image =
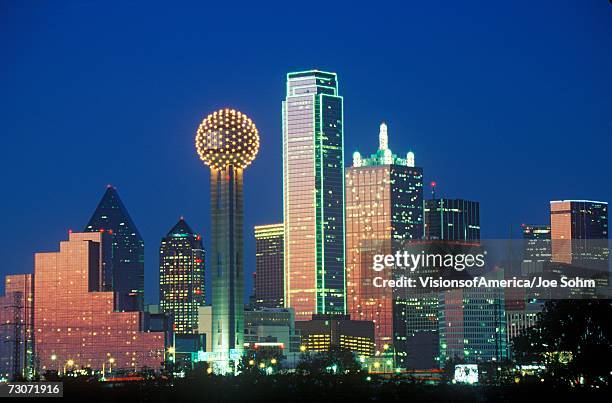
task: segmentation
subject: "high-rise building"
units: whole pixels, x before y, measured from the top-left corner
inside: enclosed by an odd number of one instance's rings
[[[444,291],[440,294],[439,319],[440,367],[444,367],[448,359],[459,359],[467,363],[476,363],[492,361],[500,362],[508,357],[507,332],[504,291],[500,288],[463,288]],[[503,279],[503,270],[488,274],[493,277],[499,279]]]
[[[283,149],[283,178],[285,241],[285,306],[295,308],[296,320],[309,320],[313,314],[344,314],[345,310],[344,183],[343,140],[343,99],[339,94],[337,77],[335,73],[312,70],[287,74],[286,98],[282,105]]]
[[[207,116],[198,128],[196,136],[196,148],[200,158],[210,169],[211,248],[209,261],[212,281],[212,347],[214,355],[210,359],[213,363],[214,370],[221,373],[230,372],[232,363],[235,367],[243,353],[244,337],[244,292],[243,195],[243,171],[256,157],[259,147],[259,135],[255,124],[244,113],[231,109],[221,109]]]
[[[34,292],[34,344],[41,371],[50,370],[62,371],[89,367],[99,371],[111,364],[113,369],[126,369],[133,370],[147,367],[158,369],[164,360],[164,332],[143,332],[143,312],[137,311],[123,312],[114,310],[114,292],[104,291],[100,280],[105,258],[105,243],[115,242],[107,233],[99,232],[69,233],[69,240],[61,242],[58,252],[35,253]]]
[[[112,235],[112,259],[105,264],[103,276],[103,291],[113,291],[117,293],[116,309],[122,311],[142,311],[144,306],[144,241],[121,200],[116,189],[109,185],[83,232],[90,232],[105,231]]]
[[[364,158],[356,151],[353,156],[353,166],[346,168],[346,244],[347,310],[352,319],[373,321],[375,325],[376,349],[383,352],[384,346],[393,342],[393,315],[394,301],[392,287],[375,287],[372,282],[372,259],[374,254],[393,254],[401,241],[423,239],[423,173],[421,168],[414,166],[414,154],[408,151],[406,160],[393,154],[388,146],[388,138],[387,125],[383,122],[380,126],[378,151],[369,158]],[[382,275],[391,279],[391,273],[385,270]]]
[[[581,200],[550,201],[551,219],[552,261],[586,267],[594,269],[601,269],[607,271],[609,253],[607,241],[609,235],[608,228],[608,203],[604,202]]]
[[[271,224],[265,225],[255,226],[254,231],[256,246],[256,268],[254,285],[255,303],[256,307],[279,308],[284,307],[284,224]]]
[[[31,274],[18,274],[16,275],[6,275],[5,280],[5,289],[4,296],[0,296],[0,377],[6,379],[20,379],[24,377],[29,378],[33,373],[33,351],[32,332],[33,310],[33,286]]]
[[[425,201],[425,239],[434,240],[469,242],[476,242],[480,241],[480,227],[479,202],[458,199],[434,198]]]
[[[545,263],[550,262],[552,254],[551,247],[551,227],[548,225],[534,225],[522,224],[523,242],[523,255],[521,265],[521,274],[526,275],[541,272]]]
[[[201,236],[193,231],[182,217],[162,240],[160,248],[160,307],[163,313],[173,316],[174,329],[175,335],[195,334],[198,329],[198,307],[205,305],[205,256]]]

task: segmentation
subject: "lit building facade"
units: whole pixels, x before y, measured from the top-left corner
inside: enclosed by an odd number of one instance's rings
[[[29,378],[33,373],[33,351],[32,332],[33,310],[33,286],[31,274],[21,274],[17,275],[6,275],[5,280],[5,295],[0,297],[0,378],[15,380],[24,377]]]
[[[319,352],[328,351],[332,346],[339,347],[349,350],[357,355],[367,357],[373,356],[375,351],[374,328],[373,322],[369,321],[351,320],[348,315],[313,315],[312,319],[308,321],[302,321],[296,322],[296,328],[300,331],[302,340],[302,348],[306,351],[310,351]]]
[[[121,200],[116,189],[109,185],[83,232],[91,232],[104,231],[112,235],[112,259],[105,263],[103,278],[103,290],[118,292],[116,309],[122,311],[142,311],[144,307],[144,241]]]
[[[480,225],[479,202],[458,199],[437,198],[425,200],[425,239],[434,240],[472,242],[480,241]]]
[[[594,269],[608,270],[609,249],[607,243],[609,234],[608,229],[608,202],[577,200],[550,201],[552,252],[552,261],[586,267]]]
[[[439,316],[439,338],[440,348],[439,355],[440,367],[444,367],[446,362],[450,359],[460,359],[467,363],[475,363],[495,361],[500,362],[508,357],[507,331],[504,294],[503,289],[487,288],[473,288],[469,289],[453,289],[440,293]]]
[[[284,224],[272,224],[268,225],[254,226],[254,232],[256,248],[256,268],[254,285],[255,303],[256,307],[280,308],[284,306]]]
[[[210,359],[216,372],[223,373],[231,371],[237,364],[242,355],[244,342],[244,266],[243,221],[244,209],[243,180],[244,170],[256,157],[259,147],[259,133],[253,121],[241,112],[231,109],[221,109],[207,116],[196,130],[196,149],[200,158],[210,169],[211,248],[209,261],[212,283],[212,344],[213,354]]]
[[[145,367],[159,369],[164,359],[164,332],[142,332],[143,312],[138,311],[120,312],[114,310],[116,293],[102,290],[101,275],[105,258],[104,244],[114,242],[108,233],[98,232],[70,233],[68,241],[62,241],[58,252],[35,253],[34,294],[34,336],[35,350],[41,371],[54,370],[61,372],[66,370],[88,368],[98,371],[105,367],[135,370]]]
[[[287,74],[286,98],[282,105],[283,149],[283,178],[285,245],[285,306],[295,308],[296,320],[309,320],[313,314],[345,314],[345,308],[344,183],[343,138],[343,98],[339,96],[337,74],[314,70]]]
[[[523,237],[523,256],[521,264],[521,273],[525,275],[542,272],[544,264],[551,261],[552,254],[551,245],[551,229],[550,225],[531,225],[525,224],[521,226]]]
[[[423,239],[423,173],[421,168],[415,167],[414,153],[408,152],[405,159],[398,157],[392,153],[388,146],[387,124],[380,124],[378,152],[365,159],[356,151],[353,156],[353,166],[346,168],[346,192],[345,196],[346,210],[346,245],[347,311],[353,319],[373,321],[375,326],[376,349],[382,351],[386,344],[393,343],[393,311],[395,303],[392,289],[388,287],[374,287],[372,282],[373,274],[371,267],[374,254],[393,254],[400,241]],[[392,275],[388,270],[376,274],[391,279]]]
[[[178,335],[193,334],[198,332],[198,308],[205,305],[205,255],[201,237],[192,230],[182,217],[161,241],[160,252],[160,307],[162,311],[173,318],[174,328],[174,333]]]
[[[255,348],[261,345],[276,345],[288,353],[299,353],[301,344],[301,336],[296,332],[295,325],[295,316],[292,308],[263,308],[245,311],[245,344]]]

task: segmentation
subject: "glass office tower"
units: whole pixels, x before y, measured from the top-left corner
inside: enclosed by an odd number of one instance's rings
[[[393,155],[388,146],[387,126],[383,122],[380,126],[378,151],[367,158],[362,158],[359,152],[353,153],[353,166],[346,168],[346,244],[347,310],[353,320],[374,321],[376,346],[378,351],[383,351],[386,344],[393,344],[393,311],[395,304],[392,287],[374,287],[372,280],[375,274],[372,270],[373,254],[391,254],[398,250],[398,241],[422,239],[423,233],[423,173],[421,168],[414,166],[414,154],[409,152],[406,159]],[[392,272],[384,271],[375,275],[392,280]]]
[[[160,305],[162,312],[172,314],[175,334],[180,335],[197,333],[198,327],[198,308],[205,305],[205,259],[201,236],[195,233],[182,217],[161,241],[160,252]]]
[[[599,201],[577,200],[550,201],[552,252],[552,261],[575,265],[598,270],[607,271],[609,255],[608,242],[608,203]]]
[[[480,227],[479,202],[471,201],[460,199],[452,199],[440,198],[438,199],[429,199],[425,201],[425,237],[429,240],[457,241],[466,242],[480,242]]]
[[[143,312],[118,312],[113,310],[114,293],[101,290],[99,281],[106,249],[103,245],[112,241],[106,232],[70,233],[68,241],[61,241],[58,252],[35,253],[34,290],[34,345],[41,372],[48,370],[64,371],[88,368],[97,371],[108,370],[110,365],[113,369],[140,370],[143,366],[159,370],[164,360],[164,333],[143,331]]]
[[[335,73],[312,70],[287,74],[286,99],[282,105],[283,147],[283,178],[285,245],[285,306],[295,308],[296,320],[310,320],[313,314],[345,314],[344,219],[343,109],[343,100],[338,91],[338,81]]]
[[[280,308],[284,307],[284,224],[269,224],[269,225],[254,226],[254,233],[256,244],[256,261],[255,284],[254,290],[255,298],[255,303],[257,307]]]
[[[108,291],[115,291],[117,295],[116,309],[120,311],[142,311],[144,304],[144,241],[121,200],[116,189],[109,184],[101,200],[83,232],[90,232],[105,231],[112,235],[112,260],[104,267],[103,290]]]

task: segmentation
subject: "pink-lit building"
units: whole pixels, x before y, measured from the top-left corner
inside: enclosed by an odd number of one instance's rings
[[[61,241],[59,252],[35,253],[34,293],[34,332],[35,350],[41,371],[90,367],[94,370],[108,369],[140,369],[144,367],[159,369],[164,358],[164,334],[160,332],[142,332],[143,313],[138,311],[126,312],[115,312],[116,295],[112,292],[100,291],[100,283],[108,258],[106,244],[110,239],[102,232],[71,233],[68,241]]]

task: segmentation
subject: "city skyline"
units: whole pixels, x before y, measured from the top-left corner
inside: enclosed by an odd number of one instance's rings
[[[23,168],[18,175],[5,175],[4,186],[16,196],[4,199],[2,207],[12,213],[5,223],[14,241],[5,238],[0,254],[8,259],[3,274],[32,272],[34,252],[45,250],[52,251],[58,239],[64,239],[67,229],[82,229],[105,184],[115,184],[145,239],[145,301],[155,301],[158,269],[157,243],[171,221],[181,214],[188,216],[195,230],[203,234],[207,251],[210,247],[210,225],[201,206],[208,198],[206,189],[187,189],[181,200],[174,200],[175,189],[207,180],[192,152],[192,133],[199,115],[227,104],[237,104],[261,125],[263,136],[262,154],[247,175],[252,177],[244,192],[247,201],[266,196],[261,204],[253,202],[245,213],[245,275],[248,289],[254,265],[254,243],[248,235],[253,225],[282,221],[280,144],[281,136],[278,102],[283,99],[283,74],[301,68],[326,67],[339,74],[346,101],[345,166],[354,150],[374,149],[377,126],[384,119],[396,134],[392,149],[415,149],[425,170],[425,184],[434,178],[439,184],[437,196],[481,201],[483,238],[507,236],[510,225],[519,237],[518,223],[525,222],[547,223],[549,200],[580,198],[611,201],[610,171],[603,154],[609,141],[609,126],[602,111],[610,109],[599,92],[610,87],[610,77],[586,62],[563,68],[564,74],[546,76],[535,97],[545,108],[536,112],[520,105],[519,91],[501,85],[507,92],[494,94],[477,87],[475,96],[456,98],[480,79],[486,82],[503,73],[520,88],[549,73],[543,69],[529,73],[522,65],[513,73],[490,59],[486,66],[497,68],[494,73],[479,68],[476,75],[461,76],[466,66],[451,74],[452,79],[467,78],[465,86],[445,80],[430,93],[424,85],[411,88],[415,99],[423,101],[421,107],[403,93],[415,82],[397,72],[376,86],[383,99],[374,102],[358,93],[366,90],[368,74],[351,60],[362,60],[351,48],[336,58],[323,49],[323,55],[307,61],[309,55],[292,57],[294,67],[278,61],[262,76],[261,85],[225,79],[196,98],[185,91],[165,87],[153,101],[137,98],[129,91],[126,101],[112,97],[125,111],[109,105],[110,94],[101,91],[101,99],[86,91],[83,96],[94,101],[95,108],[73,102],[81,92],[68,88],[62,102],[49,102],[56,85],[69,86],[73,77],[52,69],[24,87],[27,74],[9,70],[8,96],[2,112],[7,132],[18,135],[10,138],[2,163],[5,173],[23,159]],[[594,24],[593,31],[581,34],[579,44],[592,40],[587,46],[599,57],[609,57],[598,48],[607,29]],[[39,135],[42,122],[52,121],[58,132],[51,135],[56,146],[42,136],[38,147],[27,149],[24,140]],[[599,142],[586,161],[583,146],[572,142],[572,132]],[[78,80],[93,84],[92,91],[109,82],[94,83],[103,73],[95,69],[84,71]],[[561,165],[566,158],[579,166],[588,162],[591,169],[587,182],[574,169]],[[530,118],[516,126],[503,118],[511,105],[519,109],[518,115]],[[164,97],[184,95],[179,108],[170,107],[158,118],[149,114],[169,106]],[[441,60],[417,59],[410,65],[419,74]],[[96,121],[100,128],[90,127],[92,140],[81,134],[99,112],[113,117]],[[69,169],[74,159],[89,161],[96,169],[80,170]],[[176,85],[192,83],[200,92],[210,81],[198,82],[189,74]],[[26,60],[41,54],[44,41],[20,55]],[[167,182],[168,175],[179,177],[178,183],[159,193],[158,182]],[[494,95],[498,105],[477,113],[485,97]],[[473,169],[488,163],[497,168],[498,178]],[[508,201],[495,206],[489,193],[506,192]],[[609,16],[597,16],[593,9],[583,17],[603,25]],[[378,49],[366,40],[365,47],[372,55],[385,54],[385,46]],[[412,44],[407,47],[421,57],[429,55],[422,45]],[[526,159],[518,154],[529,144],[531,169],[524,168]],[[432,121],[439,110],[451,122],[447,125]],[[108,71],[115,78],[120,68],[115,55]],[[534,32],[539,8],[532,19],[526,17],[527,29]],[[549,48],[550,64],[566,57]],[[521,198],[514,190],[519,182],[528,196]],[[37,99],[36,107],[22,108],[26,99]],[[521,36],[511,42],[520,49],[527,39]],[[569,50],[574,57],[584,56],[578,45]],[[529,66],[539,58],[529,54],[522,61]],[[158,131],[149,143],[147,132],[158,125]],[[34,85],[51,76],[56,84]],[[500,153],[498,147],[499,137],[509,142]],[[263,105],[255,104],[249,93],[257,93]],[[125,139],[125,151],[111,147]],[[140,106],[127,107],[135,98],[143,101]],[[8,47],[9,55],[19,55],[13,44]],[[564,18],[569,11],[562,8],[555,17]],[[559,161],[558,171],[549,169],[552,161]],[[108,50],[104,43],[96,43],[95,50]],[[32,116],[15,112],[18,108],[33,112]],[[225,96],[218,96],[224,89],[237,87]],[[59,34],[48,26],[41,26],[53,36]],[[520,130],[537,135],[542,139],[532,139]],[[469,30],[471,36],[480,33],[478,26]],[[10,9],[22,18],[36,18]],[[502,61],[511,56],[493,52]],[[426,75],[425,82],[431,85],[434,75]],[[569,106],[573,117],[562,116]],[[477,145],[479,153],[466,153]],[[85,52],[85,62],[94,54]],[[148,158],[161,168],[152,168]],[[9,24],[2,29],[14,32]],[[462,146],[455,137],[464,137]],[[585,89],[583,79],[590,74]],[[266,181],[256,179],[270,174]],[[233,76],[243,71],[231,70]],[[143,89],[137,81],[135,89]],[[551,140],[567,140],[551,144]],[[507,122],[510,128],[499,127]]]

